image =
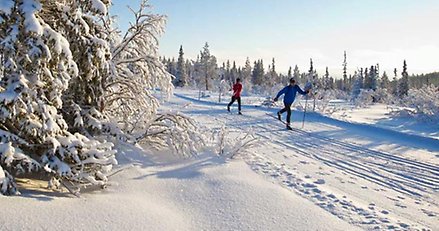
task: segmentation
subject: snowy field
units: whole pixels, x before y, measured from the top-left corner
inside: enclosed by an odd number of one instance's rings
[[[369,124],[374,126],[398,131],[404,133],[419,135],[436,139],[439,139],[439,124],[433,122],[427,121],[419,121],[413,118],[408,117],[410,116],[395,115],[395,113],[399,108],[390,106],[383,104],[376,104],[363,108],[355,108],[343,111],[338,111],[331,115],[331,117],[350,122],[356,123],[360,123]]]
[[[195,119],[199,125],[214,132],[224,127],[229,129],[231,137],[251,132],[258,140],[257,146],[232,160],[228,160],[211,153],[204,153],[197,157],[184,160],[164,154],[152,153],[137,147],[119,144],[117,157],[120,164],[117,168],[126,169],[109,178],[113,184],[104,190],[84,190],[79,199],[66,192],[51,192],[43,189],[44,185],[38,181],[22,182],[27,188],[21,190],[22,196],[0,197],[0,203],[4,209],[0,210],[0,230],[98,230],[325,230],[439,230],[439,140],[431,136],[377,125],[381,117],[366,116],[365,112],[355,111],[339,120],[337,113],[333,118],[309,112],[304,130],[286,131],[283,124],[265,114],[274,114],[279,108],[256,107],[258,99],[249,99],[254,105],[243,106],[243,116],[237,115],[236,103],[232,108],[232,114],[225,111],[226,103],[216,103],[217,96],[198,100],[198,92],[177,89],[173,97],[160,108],[162,112],[181,112]],[[292,118],[294,128],[301,128],[302,112],[294,111]]]

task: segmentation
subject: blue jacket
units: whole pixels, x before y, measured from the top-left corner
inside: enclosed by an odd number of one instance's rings
[[[276,99],[278,99],[281,95],[285,94],[284,99],[284,103],[288,104],[292,104],[294,102],[297,92],[298,92],[303,95],[304,95],[308,94],[302,90],[298,85],[294,85],[294,86],[289,85],[285,87],[277,94]]]

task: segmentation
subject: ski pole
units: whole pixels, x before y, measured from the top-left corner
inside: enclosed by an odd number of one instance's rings
[[[302,130],[304,127],[305,119],[306,111],[307,107],[308,95],[304,96],[306,97],[304,111],[302,123]]]

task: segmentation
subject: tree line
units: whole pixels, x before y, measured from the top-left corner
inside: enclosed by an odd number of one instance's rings
[[[230,85],[239,77],[245,85],[247,93],[266,91],[276,86],[287,83],[289,78],[294,78],[301,83],[311,82],[316,90],[333,90],[342,91],[350,94],[354,97],[359,95],[362,90],[381,91],[385,90],[389,94],[401,98],[408,94],[409,89],[418,89],[431,84],[439,87],[439,73],[433,73],[417,75],[409,75],[405,59],[402,64],[402,69],[395,68],[391,76],[385,71],[381,73],[379,64],[374,64],[370,66],[359,68],[353,73],[348,73],[348,64],[346,50],[344,53],[344,58],[342,63],[343,73],[342,78],[336,78],[330,74],[328,66],[326,67],[324,75],[319,75],[313,65],[313,61],[311,58],[309,69],[305,72],[301,71],[297,65],[290,67],[285,74],[277,70],[276,65],[275,58],[266,66],[263,59],[259,59],[252,62],[247,58],[244,66],[238,66],[235,61],[228,60],[219,65],[215,56],[211,54],[207,41],[195,60],[185,59],[184,54],[183,46],[180,47],[178,59],[162,57],[160,59],[170,74],[174,76],[173,82],[175,86],[180,87],[190,86],[205,90],[216,90],[219,86],[221,82]]]

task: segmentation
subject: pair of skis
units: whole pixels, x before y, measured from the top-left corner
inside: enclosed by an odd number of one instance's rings
[[[228,114],[232,115],[236,113],[233,113],[232,112],[228,110]],[[240,112],[239,112],[235,114],[242,115],[244,115]]]
[[[278,120],[283,123],[287,126],[287,130],[292,130],[292,126],[291,128],[290,125],[282,120],[281,120],[276,116],[272,114],[268,113],[265,114],[267,115],[277,120]]]
[[[275,119],[280,121],[281,122],[285,125],[286,125],[288,130],[295,130],[295,128],[293,128],[288,124],[284,121],[283,120],[279,120],[278,117],[270,113],[267,113],[265,114]]]

